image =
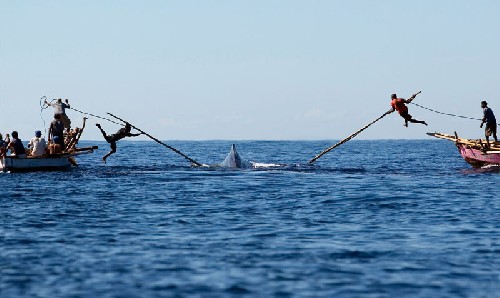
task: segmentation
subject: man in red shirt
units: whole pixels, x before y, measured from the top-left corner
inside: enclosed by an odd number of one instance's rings
[[[394,112],[394,110],[398,111],[399,115],[405,119],[405,123],[404,126],[408,128],[408,122],[416,123],[420,123],[425,125],[429,125],[424,121],[422,121],[414,119],[412,117],[408,112],[408,107],[404,104],[408,103],[412,103],[410,102],[415,98],[417,94],[413,94],[408,100],[406,100],[402,98],[397,98],[397,94],[392,94],[391,96],[392,102],[391,100],[391,105]]]

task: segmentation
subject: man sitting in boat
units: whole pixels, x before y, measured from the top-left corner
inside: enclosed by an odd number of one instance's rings
[[[104,156],[103,156],[102,160],[106,163],[106,159],[112,154],[116,152],[116,143],[117,141],[126,137],[133,137],[141,135],[141,133],[137,133],[137,134],[130,133],[131,129],[131,125],[127,122],[125,126],[117,131],[117,133],[108,136],[99,123],[96,123],[96,125],[100,130],[102,134],[106,140],[110,145],[111,151],[109,152]]]
[[[46,154],[47,144],[44,138],[41,137],[41,131],[37,130],[36,132],[35,130],[35,137],[31,139],[28,145],[28,148],[31,148],[31,156],[40,157],[45,155]]]
[[[26,151],[24,146],[22,142],[18,137],[18,131],[14,131],[10,134],[12,135],[12,139],[7,147],[11,149],[11,155],[13,155],[17,157],[18,158],[26,158]]]
[[[10,141],[9,136],[9,134],[6,134],[6,140],[3,139],[3,136],[0,132],[0,157],[2,157],[6,155],[7,147]]]
[[[63,152],[63,151],[62,147],[60,143],[59,136],[54,136],[52,140],[48,146],[48,149],[49,155],[59,154]]]
[[[487,142],[487,146],[490,147],[489,138],[492,135],[496,143],[497,141],[498,143],[497,134],[497,124],[496,119],[492,110],[487,106],[487,102],[482,100],[481,105],[482,109],[483,107],[483,118],[480,127],[481,128],[483,127],[484,123],[486,123],[485,132],[485,137]]]
[[[83,117],[83,124],[81,128],[76,127],[68,132],[66,136],[65,143],[65,151],[69,151],[73,150],[78,142],[85,127],[86,123],[87,117]]]
[[[396,94],[392,94],[391,97],[392,101],[391,102],[391,106],[394,112],[394,110],[398,111],[399,115],[405,119],[405,123],[404,126],[408,128],[408,122],[414,123],[418,123],[426,125],[429,125],[424,121],[422,121],[414,119],[412,117],[408,112],[408,107],[404,104],[408,103],[412,103],[410,102],[415,98],[417,94],[413,94],[408,100],[402,98],[398,98]]]

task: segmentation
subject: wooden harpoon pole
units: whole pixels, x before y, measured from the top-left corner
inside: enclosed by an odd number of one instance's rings
[[[193,159],[178,150],[171,146],[162,142],[156,138],[147,133],[133,125],[126,121],[120,118],[119,117],[108,112],[107,114],[125,123],[129,123],[131,126],[133,128],[145,135],[149,137],[149,138],[166,147],[170,149],[176,153],[180,155],[189,161],[194,165],[197,166],[201,166],[203,165],[199,163]]]

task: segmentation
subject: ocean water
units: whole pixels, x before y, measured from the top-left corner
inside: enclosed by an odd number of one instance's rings
[[[254,169],[193,168],[181,157],[154,142],[118,142],[118,152],[104,164],[99,160],[109,149],[105,142],[85,142],[81,145],[100,145],[96,153],[79,157],[80,168],[65,172],[0,174],[0,297],[403,297],[500,297],[500,170],[496,168],[475,170],[464,162],[451,142],[435,140],[359,141],[353,140],[322,157],[313,167],[306,162],[334,141],[246,141],[168,142],[199,162],[213,165],[223,161],[232,143],[236,144],[242,158],[261,165]]]

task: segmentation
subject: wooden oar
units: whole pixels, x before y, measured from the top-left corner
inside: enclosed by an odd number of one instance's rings
[[[199,163],[193,159],[184,154],[178,150],[164,143],[147,133],[133,125],[126,121],[108,112],[107,114],[125,123],[129,123],[131,126],[133,128],[160,144],[170,149],[176,153],[180,155],[191,162],[193,164],[197,166],[201,166],[203,165]]]
[[[322,156],[330,151],[335,148],[345,143],[353,138],[373,124],[394,111],[394,109],[390,109],[392,110],[389,110],[379,117],[366,125],[362,128],[357,131],[334,145],[326,149],[315,157],[309,161],[309,165],[313,163]],[[421,91],[419,91],[411,96],[408,102],[411,102],[417,95],[421,93]]]
[[[389,114],[393,112],[393,110],[391,109],[376,119],[374,120],[346,138],[326,149],[315,157],[309,161],[309,165],[313,163],[322,156],[337,147],[345,143],[353,138],[366,129],[370,126],[384,117]]]

